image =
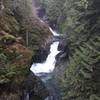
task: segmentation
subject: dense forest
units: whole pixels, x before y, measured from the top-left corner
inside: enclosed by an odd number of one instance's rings
[[[58,62],[61,67],[65,69],[59,74],[63,74],[63,76],[59,78],[56,74],[56,79],[59,83],[60,92],[61,96],[61,100],[100,100],[100,32],[100,0],[32,0],[0,0],[0,100],[25,100],[25,95],[27,98],[27,92],[30,93],[30,98],[26,99],[29,100],[43,100],[47,97],[48,93],[47,89],[38,77],[37,77],[29,71],[32,61],[37,61],[37,54],[41,59],[41,52],[48,54],[48,45],[52,39],[52,35],[49,29],[49,25],[50,26],[64,36],[64,44],[66,44],[64,48],[64,52],[67,56],[60,60],[63,62]],[[40,21],[43,19],[44,23]],[[36,4],[33,3],[36,2]]]
[[[100,32],[99,34],[100,28],[100,1],[98,0],[49,0],[51,1],[45,0],[39,0],[40,2],[41,8],[43,8],[43,6],[46,10],[46,16],[49,18],[47,18],[51,23],[53,22],[52,26],[55,26],[60,33],[65,34],[66,34],[67,45],[69,49],[68,55],[68,59],[66,59],[66,71],[64,72],[65,74],[61,84],[61,88],[62,100],[99,100],[100,98],[100,53]]]

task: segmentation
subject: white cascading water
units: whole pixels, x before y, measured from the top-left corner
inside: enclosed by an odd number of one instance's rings
[[[53,30],[49,27],[50,30],[54,36],[60,36],[60,34],[57,34],[57,32]]]
[[[50,53],[47,58],[45,62],[43,63],[39,63],[33,64],[31,68],[32,72],[36,73],[34,74],[45,73],[49,73],[53,71],[55,66],[55,61],[56,63],[55,56],[60,52],[57,50],[59,43],[60,42],[55,42],[51,45],[50,49]]]
[[[34,74],[39,75],[39,73],[49,73],[53,72],[53,71],[55,67],[56,59],[55,58],[56,56],[60,51],[57,50],[59,44],[58,40],[57,42],[53,42],[50,47],[50,53],[47,58],[45,62],[41,63],[33,63],[32,68],[31,66],[31,70]],[[58,34],[50,28],[49,28],[53,35],[55,36],[59,36],[59,34]]]
[[[58,49],[59,41],[55,41],[57,42],[53,42],[50,47],[50,53],[47,58],[45,62],[41,63],[33,63],[32,68],[31,66],[31,71],[37,76],[39,76],[41,80],[45,83],[46,86],[49,91],[50,95],[46,98],[44,99],[47,100],[61,100],[60,97],[60,95],[57,89],[57,86],[55,86],[55,82],[52,80],[51,82],[52,77],[53,78],[52,74],[55,68],[56,61],[56,57],[55,59],[56,55],[61,51],[58,51]],[[59,36],[60,35],[55,32],[57,31],[54,31],[50,28],[49,28],[53,35],[55,36]]]

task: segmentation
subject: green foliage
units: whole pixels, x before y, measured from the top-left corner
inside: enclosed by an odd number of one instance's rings
[[[20,79],[18,77],[22,78],[22,82],[23,80],[22,76],[23,78],[26,74],[27,76],[28,70],[28,68],[24,66],[23,68],[22,66],[13,64],[14,65],[10,64],[6,63],[8,64],[2,65],[2,67],[0,67],[0,84],[4,84],[13,83],[17,81],[18,80]],[[0,65],[1,65],[1,64],[0,63]],[[20,82],[21,82],[21,81],[20,80]]]
[[[2,48],[1,47],[0,54],[0,61],[8,62],[12,62],[19,56],[21,55],[17,52],[16,53],[16,49],[11,49],[11,52],[9,52],[9,50]]]
[[[0,56],[0,61],[6,63],[7,59],[8,58],[4,55],[6,54],[1,53]]]
[[[57,25],[62,33],[66,33],[67,37],[68,46],[70,51],[69,58],[66,65],[65,77],[62,82],[61,87],[62,93],[61,91],[62,96],[62,100],[100,100],[100,1],[98,0],[63,0],[63,2],[60,0],[53,0],[54,4],[50,3],[49,2],[48,6],[53,6],[50,8],[48,7],[49,18],[54,17],[54,21],[55,19],[57,23]],[[62,13],[57,14],[59,10],[60,10],[62,9],[64,10],[60,12]],[[62,6],[57,6],[60,5]],[[54,16],[57,15],[56,17]],[[54,11],[54,15],[53,13]],[[59,18],[59,22],[58,20]]]
[[[23,82],[23,78],[21,77],[25,77],[27,74],[29,72],[27,67],[25,66],[14,64],[13,65],[13,60],[14,62],[19,55],[18,52],[17,54],[15,50],[12,50],[14,51],[10,53],[8,50],[8,52],[6,51],[2,48],[0,50],[0,84],[5,84],[14,83],[18,80],[20,79],[18,77],[22,78],[22,80]],[[20,83],[21,81],[21,80],[19,81]]]
[[[99,25],[98,20],[99,14],[97,14],[98,16],[93,15],[91,16],[90,10],[89,8],[96,5],[94,4],[98,1],[93,1],[94,3],[93,5],[89,5],[87,6],[88,3],[91,3],[88,1],[86,1],[86,6],[80,5],[80,3],[79,2],[77,6],[76,0],[75,0],[74,3],[75,5],[70,8],[68,16],[67,21],[66,31],[70,33],[66,34],[68,35],[68,41],[70,41],[70,45],[69,45],[71,53],[71,55],[69,55],[69,59],[66,70],[65,74],[65,78],[63,83],[62,84],[64,89],[62,90],[64,94],[62,94],[63,98],[61,99],[66,100],[99,100],[100,98],[100,93],[99,89],[100,85],[99,86],[100,81],[99,76],[100,78],[99,70],[100,72],[100,67],[99,69],[100,63],[100,44],[100,35],[98,29],[99,31]],[[72,18],[72,14],[77,12],[78,10],[78,13],[73,15],[73,17]],[[72,9],[76,10],[76,12],[74,11],[72,11]],[[79,0],[80,2],[82,1],[80,0]],[[95,8],[95,9],[99,10],[96,8]],[[95,20],[95,22],[92,21]],[[88,11],[88,16],[87,14]],[[96,12],[92,13],[93,14]],[[84,6],[84,10],[83,8]],[[74,96],[73,94],[74,92]],[[80,10],[81,9],[83,10]],[[82,13],[84,14],[81,14]],[[76,91],[78,92],[75,92]],[[96,92],[97,91],[99,92]]]
[[[15,18],[13,12],[9,9],[6,8],[0,16],[0,21],[3,23],[0,23],[0,29],[4,30],[5,32],[14,33],[12,34],[17,33],[20,31],[20,26],[16,19]]]

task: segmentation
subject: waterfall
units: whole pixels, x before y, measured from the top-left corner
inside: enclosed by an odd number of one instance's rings
[[[60,51],[57,50],[59,43],[60,42],[53,42],[55,43],[51,44],[50,51],[50,53],[47,58],[45,62],[41,63],[37,63],[35,64],[34,62],[31,68],[31,71],[35,73],[37,75],[40,73],[49,73],[53,72],[53,71],[55,67],[56,60],[55,57]]]
[[[49,27],[50,30],[54,36],[60,36],[60,34],[59,34],[55,31],[53,30]]]
[[[56,55],[61,51],[58,51],[59,40],[58,42],[58,40],[54,42],[53,42],[50,47],[50,53],[47,58],[45,62],[41,63],[33,63],[30,70],[37,76],[40,77],[41,81],[42,80],[49,91],[50,92],[50,96],[49,96],[44,100],[61,100],[59,96],[58,90],[55,83],[55,80],[53,80],[53,72],[55,68],[56,60]],[[55,32],[57,31],[54,31],[50,28],[49,28],[53,35],[55,36],[59,36],[60,35]]]

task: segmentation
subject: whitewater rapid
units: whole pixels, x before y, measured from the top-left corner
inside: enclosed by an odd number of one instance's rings
[[[57,50],[59,43],[60,42],[55,42],[51,44],[50,49],[50,53],[47,58],[45,62],[41,63],[33,63],[32,68],[31,66],[31,71],[35,73],[35,74],[44,73],[49,73],[53,72],[53,71],[55,67],[56,59],[55,58],[56,56],[60,51]]]

